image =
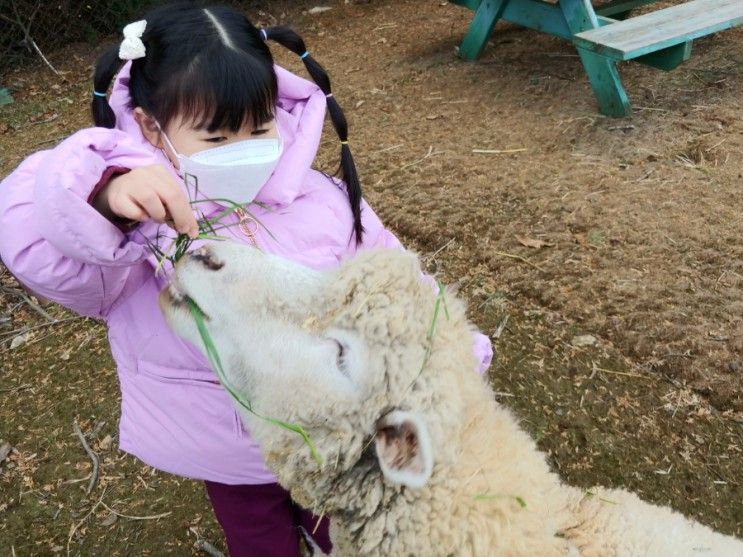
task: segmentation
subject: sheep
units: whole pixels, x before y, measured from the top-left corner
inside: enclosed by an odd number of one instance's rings
[[[241,416],[263,450],[268,465],[299,504],[331,518],[331,536],[336,556],[671,557],[743,557],[743,543],[683,517],[669,508],[650,505],[625,490],[596,487],[587,491],[563,484],[509,410],[497,403],[486,380],[476,374],[471,345],[473,327],[466,320],[464,303],[450,290],[432,291],[416,255],[398,250],[368,250],[334,270],[316,271],[252,248],[216,242],[179,261],[172,284],[161,293],[160,305],[172,329],[196,346],[204,346],[189,309],[189,299],[202,309],[229,386],[252,404],[253,413],[240,406]],[[297,434],[263,419],[267,416],[303,426],[320,457],[320,464]]]

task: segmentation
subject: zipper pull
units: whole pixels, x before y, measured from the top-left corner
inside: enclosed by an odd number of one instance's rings
[[[257,223],[253,217],[249,216],[243,208],[238,208],[234,211],[238,218],[238,228],[248,239],[251,244],[255,247],[257,247],[257,243],[255,235],[257,231]]]

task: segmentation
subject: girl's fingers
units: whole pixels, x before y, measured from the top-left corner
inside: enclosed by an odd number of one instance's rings
[[[181,233],[187,234],[193,238],[197,236],[199,232],[198,224],[188,201],[183,193],[172,180],[171,181],[162,183],[168,185],[161,185],[158,189],[158,193],[161,201],[167,210],[168,216],[172,221],[176,230]]]
[[[148,214],[151,219],[159,223],[164,223],[168,215],[165,207],[159,196],[153,190],[148,190],[133,198],[136,203]]]
[[[194,239],[199,233],[199,226],[186,196],[167,169],[159,165],[153,165],[136,169],[112,180],[112,188],[109,206],[112,213],[123,218],[141,221],[151,219],[159,223],[166,223],[180,233],[185,233]]]
[[[135,221],[143,222],[149,219],[150,217],[133,199],[128,196],[119,196],[116,200],[116,207],[111,209],[115,215],[123,219],[127,219]]]

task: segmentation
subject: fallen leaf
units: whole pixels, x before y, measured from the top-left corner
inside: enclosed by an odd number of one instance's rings
[[[107,450],[111,447],[112,443],[112,439],[111,435],[107,435],[99,442],[98,446],[100,450]]]
[[[586,335],[579,335],[574,337],[571,341],[571,345],[578,347],[591,346],[595,345],[597,343],[597,339],[592,335],[588,334]]]
[[[6,459],[12,450],[12,446],[8,442],[4,442],[0,439],[0,464]]]
[[[538,249],[544,247],[552,247],[556,244],[539,239],[528,238],[517,235],[515,237],[519,243],[525,246]]]
[[[111,512],[102,520],[100,524],[107,527],[113,525],[118,519],[117,515]]]
[[[26,332],[28,333],[18,335],[14,337],[11,341],[10,348],[12,350],[17,348],[21,346],[27,342],[31,338],[32,334],[31,332]]]

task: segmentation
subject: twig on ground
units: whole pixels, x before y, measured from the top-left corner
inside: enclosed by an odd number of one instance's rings
[[[410,163],[408,163],[400,167],[399,170],[403,170],[407,168],[418,164],[433,156],[445,153],[442,151],[434,151],[433,146],[429,146],[428,152],[421,158]]]
[[[199,538],[194,544],[194,548],[199,549],[203,551],[213,557],[225,557],[225,555],[209,542],[202,538]]]
[[[52,322],[56,321],[56,319],[42,308],[41,306],[34,302],[30,296],[26,295],[23,291],[10,288],[3,287],[2,290],[6,293],[17,296],[19,298],[34,311],[46,319],[47,321]]]
[[[34,49],[48,67],[52,70],[54,74],[61,77],[59,73],[45,56],[34,40],[30,33],[30,29],[34,18],[42,5],[42,2],[38,2],[28,21],[28,23],[24,24],[17,9],[15,1],[11,2],[16,19],[14,20],[0,13],[0,18],[5,20],[20,27],[24,34],[23,42]]]
[[[0,389],[0,393],[12,393],[23,390],[30,389],[32,388],[32,384],[24,384],[19,386],[10,388],[6,388]]]
[[[495,339],[499,339],[501,335],[507,324],[509,317],[510,316],[506,315],[498,326],[493,336],[494,336]]]
[[[65,480],[61,482],[63,486],[64,485],[73,484],[82,482],[87,481],[89,481],[90,478],[91,477],[87,476],[82,478]]]
[[[453,238],[450,239],[443,245],[434,252],[434,253],[427,257],[427,259],[434,260],[435,260],[436,256],[444,250],[453,242],[454,242],[455,238],[451,237]]]
[[[59,114],[53,114],[53,115],[46,119],[37,121],[36,122],[32,122],[32,125],[41,125],[49,123],[59,118]]]
[[[397,149],[403,146],[403,144],[397,144],[389,147],[388,147],[375,151],[375,153],[381,153],[386,152]]]
[[[527,151],[527,148],[518,148],[516,149],[495,150],[489,149],[473,149],[471,153],[480,154],[513,154]]]
[[[651,377],[633,373],[616,371],[606,369],[594,365],[593,368],[594,371],[598,371],[604,373],[612,374],[630,377],[639,378],[647,380],[652,380],[655,378]]]
[[[41,306],[37,304],[27,295],[23,294],[22,298],[27,305],[34,311],[40,315],[45,318],[50,322],[55,322],[56,320],[54,317],[44,310]]]
[[[72,316],[65,318],[59,319],[46,323],[31,327],[25,327],[11,331],[8,331],[0,333],[0,337],[7,337],[14,336],[18,334],[23,334],[50,326],[59,324],[70,321],[82,319],[86,319],[86,316]]]
[[[726,138],[723,139],[712,146],[706,149],[705,150],[706,153],[708,153],[718,147],[728,139]]]
[[[168,516],[173,513],[171,511],[161,513],[156,515],[142,516],[137,516],[127,515],[119,512],[113,509],[106,504],[101,502],[101,505],[113,514],[119,517],[128,519],[133,520],[154,520]]]
[[[105,426],[106,422],[105,420],[101,420],[96,423],[93,430],[88,436],[90,439],[97,437],[100,432],[104,426]]]
[[[23,343],[21,346],[17,347],[17,349],[26,348],[30,346],[40,342],[54,335],[54,331],[39,337],[34,338]],[[0,355],[2,355],[9,352],[14,349],[9,347],[2,351],[0,351]],[[6,340],[8,339],[3,339]]]
[[[93,468],[91,472],[90,481],[86,491],[86,495],[89,495],[94,488],[98,480],[99,460],[97,456],[89,446],[81,429],[76,420],[73,420],[73,427],[75,432],[80,440],[83,447],[91,460],[93,464]]]
[[[80,527],[95,511],[101,504],[107,488],[104,487],[100,497],[97,502],[93,505],[86,515],[77,523],[71,528],[68,538],[67,542],[66,553],[67,557],[71,556],[70,555],[70,545],[75,533]]]
[[[638,106],[635,105],[633,108],[637,110],[645,110],[652,111],[665,112],[669,112],[669,110],[667,109],[660,108],[656,107],[652,107]]]
[[[651,176],[655,171],[655,168],[651,168],[651,169],[646,172],[645,172],[643,176],[635,180],[635,182],[639,182],[644,180]]]
[[[223,553],[201,536],[197,529],[192,526],[188,530],[195,535],[197,539],[193,546],[194,548],[199,549],[205,552],[213,557],[225,557]]]
[[[506,252],[496,251],[495,254],[501,256],[519,260],[533,267],[542,272],[546,272],[546,270],[523,257],[518,255],[512,254]]]
[[[52,138],[40,141],[34,144],[35,148],[36,147],[50,143],[56,142],[61,140],[65,138],[67,136],[61,136]]]

